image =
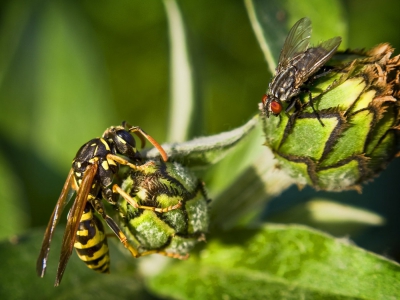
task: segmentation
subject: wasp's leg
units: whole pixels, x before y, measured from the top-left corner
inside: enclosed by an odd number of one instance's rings
[[[160,208],[156,207],[139,205],[132,197],[123,190],[116,184],[114,185],[113,186],[113,192],[118,194],[122,196],[126,201],[134,207],[136,208],[149,210],[161,213],[167,212],[173,210],[178,209],[182,206],[182,202],[178,202],[177,204],[164,208]]]
[[[112,154],[108,154],[107,157],[107,158],[116,162],[123,165],[129,166],[131,169],[140,171],[145,170],[148,166],[152,166],[156,164],[154,163],[156,162],[150,161],[144,164],[138,165],[133,164],[126,160],[118,156]]]
[[[103,198],[105,199],[112,205],[116,205],[116,203],[113,199],[113,195],[111,187],[114,178],[114,174],[117,173],[118,167],[116,163],[113,159],[109,158],[104,159],[100,158],[98,165],[99,166],[98,171],[98,175],[100,180],[101,190],[100,188]],[[100,194],[98,197],[101,198]]]
[[[129,243],[127,238],[126,236],[112,218],[105,213],[104,207],[101,202],[102,201],[97,198],[95,198],[90,201],[97,213],[99,213],[116,236],[124,246],[125,248],[129,250],[132,256],[136,258],[142,255],[137,250]]]
[[[147,251],[141,252],[135,251],[138,253],[135,255],[131,254],[136,258],[153,254],[158,254],[172,258],[183,260],[185,260],[189,258],[189,254],[182,255],[180,254],[175,253],[171,253],[161,250],[149,250]],[[114,234],[108,234],[106,235],[108,238],[112,238],[119,237]]]
[[[140,253],[139,256],[144,256],[154,254],[158,254],[169,257],[182,260],[185,260],[189,258],[189,254],[182,255],[177,253],[171,253],[161,250],[148,250],[150,251],[145,251]]]
[[[114,201],[113,197],[114,195],[111,188],[109,187],[104,187],[102,188],[103,198],[107,200],[107,202],[111,204],[112,205],[116,205],[116,201]]]

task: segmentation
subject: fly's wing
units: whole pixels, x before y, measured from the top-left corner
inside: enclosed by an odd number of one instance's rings
[[[56,205],[50,218],[48,225],[46,229],[39,256],[36,265],[36,269],[38,276],[43,277],[45,273],[47,262],[48,257],[50,249],[50,245],[54,232],[56,225],[58,224],[59,218],[63,211],[66,205],[69,201],[73,193],[70,193],[73,182],[73,175],[74,173],[72,168],[68,175],[60,195]]]
[[[296,84],[296,86],[300,86],[303,83],[313,74],[321,68],[334,54],[339,46],[341,42],[341,37],[335,37],[316,46],[308,49],[300,61],[295,64],[298,70],[298,74]]]
[[[276,72],[278,73],[287,68],[288,64],[293,57],[302,52],[306,51],[308,47],[312,29],[311,22],[308,18],[303,18],[296,22],[295,24],[291,29],[286,39],[279,58],[278,65]]]
[[[60,283],[68,261],[72,253],[75,240],[75,236],[78,228],[83,211],[87,202],[90,191],[92,186],[93,180],[97,172],[98,166],[95,162],[95,164],[89,165],[83,176],[76,198],[72,207],[68,215],[68,219],[66,227],[63,238],[60,258],[56,277],[55,286],[58,286]]]

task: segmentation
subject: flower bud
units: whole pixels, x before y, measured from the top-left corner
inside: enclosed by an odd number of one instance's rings
[[[300,101],[295,109],[285,113],[288,104],[284,101],[282,111],[278,117],[263,118],[267,146],[271,148],[281,168],[287,171],[299,185],[309,184],[318,190],[339,191],[347,189],[360,189],[360,184],[374,177],[387,166],[388,162],[394,158],[399,151],[400,145],[400,101],[400,55],[390,58],[394,48],[387,44],[381,44],[369,51],[351,51],[339,52],[316,74],[301,87],[303,91],[298,97]]]

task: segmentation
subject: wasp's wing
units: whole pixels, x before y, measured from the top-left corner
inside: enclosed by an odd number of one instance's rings
[[[56,225],[58,224],[59,218],[63,211],[66,205],[69,201],[72,195],[70,192],[73,182],[73,176],[74,172],[71,168],[68,175],[60,195],[56,205],[50,218],[48,225],[46,229],[39,256],[37,262],[36,268],[38,276],[43,277],[45,273],[47,262],[48,257],[50,249],[50,245],[54,232]]]
[[[277,72],[278,73],[287,67],[291,59],[298,54],[306,51],[308,47],[312,29],[311,22],[308,18],[303,18],[296,22],[295,24],[291,29],[286,39],[280,55],[278,63]]]
[[[57,273],[55,285],[57,287],[60,283],[68,261],[72,253],[75,240],[75,236],[77,231],[84,208],[87,202],[88,196],[92,186],[93,180],[97,172],[98,166],[97,164],[89,165],[83,176],[82,181],[79,187],[76,198],[72,207],[68,215],[68,219],[66,227],[63,238],[60,258]]]
[[[332,57],[339,46],[341,42],[341,37],[335,37],[322,43],[314,47],[308,49],[305,54],[301,61],[297,63],[297,67],[299,71],[298,82],[296,82],[296,85],[301,85],[306,79],[317,71]]]

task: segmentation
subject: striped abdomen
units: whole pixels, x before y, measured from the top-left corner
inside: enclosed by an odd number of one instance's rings
[[[109,269],[110,261],[108,245],[102,222],[98,218],[93,212],[93,208],[88,201],[82,215],[76,235],[74,246],[80,259],[86,263],[89,268],[101,273],[109,273]]]

